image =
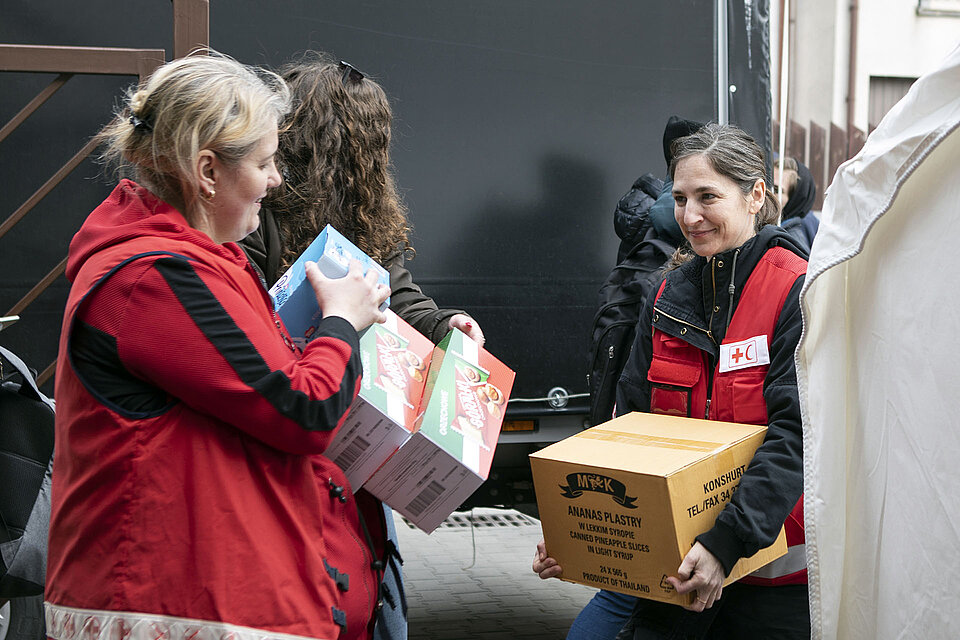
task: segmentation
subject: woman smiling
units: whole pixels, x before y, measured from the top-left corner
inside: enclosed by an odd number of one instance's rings
[[[802,425],[793,356],[802,330],[799,296],[806,269],[806,253],[789,234],[776,226],[780,203],[766,185],[764,155],[749,135],[735,127],[710,124],[674,143],[670,172],[674,183],[675,217],[689,246],[680,250],[658,291],[644,302],[635,341],[617,389],[617,414],[639,411],[768,426],[767,435],[739,481],[738,489],[707,532],[700,534],[669,582],[678,592],[694,594],[690,609],[637,598],[633,612],[634,638],[810,638],[802,507]],[[738,560],[772,544],[783,526],[786,530],[788,554],[726,588],[722,584]],[[563,574],[541,543],[533,569],[544,578]],[[624,597],[614,593],[607,601],[620,605]],[[758,354],[745,362],[743,353]],[[604,610],[622,612],[622,605]]]
[[[383,317],[377,308],[389,293],[354,263],[346,278],[327,281],[313,265],[307,273],[324,314],[315,339],[299,352],[274,314],[272,301],[236,242],[257,228],[261,199],[282,181],[274,163],[278,123],[288,109],[288,90],[278,77],[248,68],[222,55],[190,56],[162,66],[128,96],[120,114],[101,134],[107,159],[121,160],[138,181],[124,179],[90,215],[70,244],[67,274],[72,284],[62,327],[56,384],[57,420],[46,596],[47,635],[57,640],[160,637],[167,638],[336,638],[345,626],[364,629],[374,609],[345,611],[341,596],[343,579],[328,543],[347,535],[341,510],[348,497],[330,490],[346,483],[341,471],[323,455],[358,391],[361,373],[357,332]],[[374,582],[372,568],[364,567],[353,583]]]

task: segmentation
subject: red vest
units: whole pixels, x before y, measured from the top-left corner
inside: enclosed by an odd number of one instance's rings
[[[654,327],[652,359],[648,375],[651,386],[651,412],[749,424],[767,425],[767,410],[762,391],[769,365],[765,364],[721,372],[720,365],[724,357],[719,358],[715,370],[708,408],[709,355],[679,338],[668,335]],[[728,348],[727,360],[735,364],[756,359],[760,341],[768,347],[785,300],[797,277],[805,273],[808,262],[785,248],[775,247],[765,253],[748,279],[722,343],[727,346],[761,336],[759,341]],[[784,523],[788,549],[787,554],[742,579],[746,583],[774,586],[786,584],[803,584],[807,583],[803,522],[803,500],[802,496]],[[660,286],[657,297],[662,293],[664,285]]]

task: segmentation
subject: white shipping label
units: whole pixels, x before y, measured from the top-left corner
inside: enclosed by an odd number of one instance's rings
[[[720,345],[720,354],[719,373],[770,364],[767,335],[760,335],[741,341]]]

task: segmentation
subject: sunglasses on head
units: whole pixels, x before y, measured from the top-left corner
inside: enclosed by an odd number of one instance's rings
[[[346,85],[349,79],[353,84],[359,84],[365,78],[365,74],[360,71],[348,62],[340,61],[339,64],[339,69],[342,70],[343,74],[341,79],[343,84]]]

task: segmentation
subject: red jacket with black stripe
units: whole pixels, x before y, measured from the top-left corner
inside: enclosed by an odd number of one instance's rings
[[[88,218],[71,243],[67,274],[72,284],[62,327],[56,383],[57,428],[46,596],[47,636],[67,640],[80,628],[84,639],[246,637],[365,638],[376,598],[376,580],[366,543],[359,539],[352,491],[333,494],[327,484],[348,485],[340,470],[322,455],[358,392],[361,373],[356,332],[348,322],[335,316],[322,321],[317,337],[300,354],[288,343],[269,296],[241,250],[233,243],[219,245],[188,225],[181,213],[126,179]]]

